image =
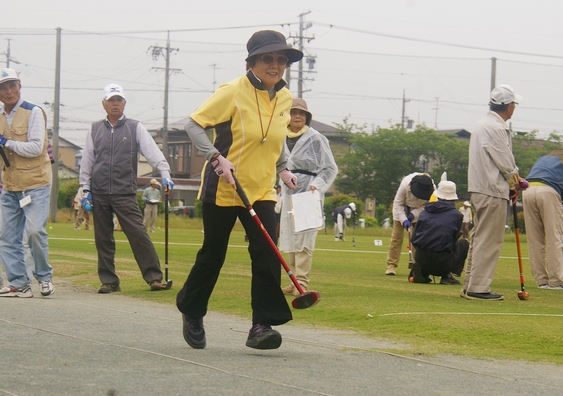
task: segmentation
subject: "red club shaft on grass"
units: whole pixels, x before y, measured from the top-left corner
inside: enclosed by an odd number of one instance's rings
[[[243,203],[262,232],[262,233],[277,256],[292,282],[299,292],[301,294],[293,300],[292,304],[293,308],[299,309],[303,309],[311,307],[318,303],[320,299],[320,293],[315,291],[305,292],[297,280],[281,254],[279,250],[254,210],[237,178],[233,174],[233,178],[235,182],[237,192]]]

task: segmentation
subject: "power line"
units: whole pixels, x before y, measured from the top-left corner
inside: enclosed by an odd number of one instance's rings
[[[483,51],[487,51],[499,53],[504,53],[529,56],[541,57],[557,59],[563,59],[563,55],[555,55],[534,53],[519,51],[515,51],[500,49],[453,43],[435,40],[413,37],[390,34],[365,30],[363,29],[353,28],[342,26],[317,22],[319,25],[342,30],[376,36],[398,39],[402,40],[426,43],[446,46],[476,50]]]

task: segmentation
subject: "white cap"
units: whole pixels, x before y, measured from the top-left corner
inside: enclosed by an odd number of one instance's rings
[[[438,184],[438,188],[434,192],[434,194],[437,198],[445,200],[457,200],[458,198],[456,191],[456,184],[451,181],[443,180]]]
[[[160,184],[157,180],[153,178],[153,179],[150,180],[150,184],[152,185],[156,185],[160,186]]]
[[[8,68],[2,68],[0,72],[0,84],[10,81],[20,81],[20,79],[17,74],[15,70]]]
[[[351,218],[352,212],[350,208],[345,208],[344,213],[345,217],[347,218]]]
[[[108,100],[112,97],[117,95],[120,96],[125,99],[125,97],[123,89],[120,85],[112,83],[112,84],[107,85],[104,89],[104,95],[103,100]]]
[[[352,210],[355,211],[356,211],[356,206],[354,202],[351,202],[349,205]]]
[[[513,88],[509,85],[500,85],[491,90],[490,101],[491,103],[499,105],[504,105],[509,104],[513,102],[519,104],[523,100],[522,96],[515,94]]]
[[[469,201],[466,201],[462,204],[465,206],[471,206],[471,205]]]

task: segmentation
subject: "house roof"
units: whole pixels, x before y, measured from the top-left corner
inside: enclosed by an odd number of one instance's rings
[[[472,133],[467,130],[462,128],[457,128],[459,129],[442,129],[436,130],[436,133],[441,134],[455,134],[461,139],[470,139]]]

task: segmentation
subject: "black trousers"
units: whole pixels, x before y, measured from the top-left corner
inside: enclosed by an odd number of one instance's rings
[[[98,252],[98,273],[101,283],[120,284],[119,279],[115,272],[115,247],[113,213],[115,213],[132,249],[136,261],[141,271],[144,280],[148,283],[155,280],[161,281],[163,277],[158,256],[152,241],[149,236],[143,223],[143,218],[137,203],[136,194],[120,195],[107,195],[93,194],[93,213],[95,220],[94,230],[96,247]]]
[[[461,274],[464,267],[469,248],[469,242],[465,239],[462,238],[457,241],[455,245],[454,252],[438,252],[428,251],[418,247],[415,252],[415,261],[422,268],[423,276],[433,275],[436,276],[444,276],[450,273]]]
[[[204,236],[203,244],[196,257],[195,263],[182,289],[177,296],[177,307],[183,313],[193,318],[200,318],[206,315],[208,308],[208,302],[216,283],[225,260],[230,234],[237,218],[239,218],[246,232],[249,242],[248,250],[250,255],[252,276],[251,289],[252,323],[257,324],[281,325],[292,319],[292,315],[284,295],[280,288],[281,276],[281,263],[275,252],[246,208],[242,207],[219,207],[214,204],[204,203],[202,208],[203,212]],[[254,204],[253,208],[270,236],[276,243],[276,217],[273,201],[259,201]]]

